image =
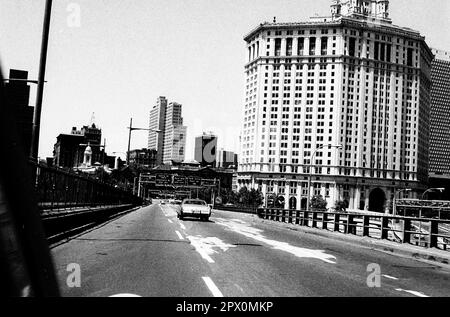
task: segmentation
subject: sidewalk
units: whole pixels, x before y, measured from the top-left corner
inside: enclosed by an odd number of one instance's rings
[[[378,251],[388,253],[397,256],[405,257],[440,266],[450,270],[450,252],[433,248],[429,249],[408,244],[402,244],[387,240],[381,240],[373,238],[341,233],[291,224],[285,223],[262,219],[255,215],[253,215],[254,219],[258,219],[262,223],[272,226],[275,226],[295,231],[300,231],[305,233],[319,236],[330,239],[342,241],[347,243],[372,249]]]

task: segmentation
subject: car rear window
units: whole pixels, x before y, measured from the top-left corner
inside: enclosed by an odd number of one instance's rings
[[[192,200],[187,200],[189,201],[185,201],[184,204],[199,205],[206,205],[206,203],[202,201]]]

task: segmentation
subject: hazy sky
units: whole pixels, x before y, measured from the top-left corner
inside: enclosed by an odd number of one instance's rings
[[[147,127],[149,111],[153,106],[158,96],[166,96],[169,100],[183,104],[183,116],[188,129],[186,158],[193,158],[194,137],[204,131],[215,131],[219,136],[219,147],[237,151],[244,90],[245,34],[262,22],[271,21],[275,15],[278,22],[302,21],[315,14],[328,15],[330,0],[115,0],[55,0],[53,6],[47,72],[43,106],[40,151],[40,157],[52,156],[53,146],[59,133],[68,133],[73,126],[80,127],[89,123],[94,111],[96,124],[100,126],[107,141],[107,152],[126,152],[128,137],[127,126],[132,116],[136,127]],[[0,61],[5,76],[13,68],[28,70],[30,79],[37,79],[41,36],[45,0],[0,0]],[[394,24],[420,30],[431,47],[450,50],[450,0],[390,0],[391,14]],[[133,132],[132,148],[147,147],[147,132]],[[35,105],[35,87],[33,87],[30,105]]]

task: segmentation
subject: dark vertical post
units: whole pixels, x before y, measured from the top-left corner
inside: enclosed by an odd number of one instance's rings
[[[328,214],[325,212],[324,211],[322,218],[322,229],[327,230]]]
[[[389,218],[382,216],[381,219],[381,240],[388,239],[389,227]]]
[[[130,145],[131,141],[132,125],[132,118],[130,118],[129,135],[128,143],[127,158],[127,164],[129,167],[129,161]]]
[[[439,221],[433,220],[430,221],[429,241],[429,248],[437,248],[438,244],[438,242],[439,226],[438,228]]]
[[[411,239],[411,232],[410,234],[411,228],[411,219],[406,219],[406,217],[403,221],[403,239],[402,243],[410,243]]]
[[[52,0],[47,0],[46,2],[43,29],[40,60],[37,91],[36,103],[34,111],[34,115],[32,135],[31,148],[30,154],[33,160],[37,161],[39,148],[40,127],[42,106],[45,77],[46,66],[48,46],[49,33],[51,16]]]
[[[366,215],[363,215],[363,237],[369,236],[370,232],[370,216]]]

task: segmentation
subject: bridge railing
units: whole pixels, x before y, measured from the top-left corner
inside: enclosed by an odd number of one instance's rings
[[[111,206],[129,204],[137,205],[142,203],[141,199],[129,192],[110,184],[99,181],[91,177],[70,172],[34,163],[31,162],[36,177],[35,188],[40,210],[50,210],[83,207]]]
[[[321,211],[311,211],[289,210],[273,208],[259,208],[257,212],[258,216],[264,219],[314,228],[355,235],[363,237],[368,237],[418,245],[424,247],[448,250],[450,243],[450,220],[432,219],[395,216],[383,214],[378,215]]]

